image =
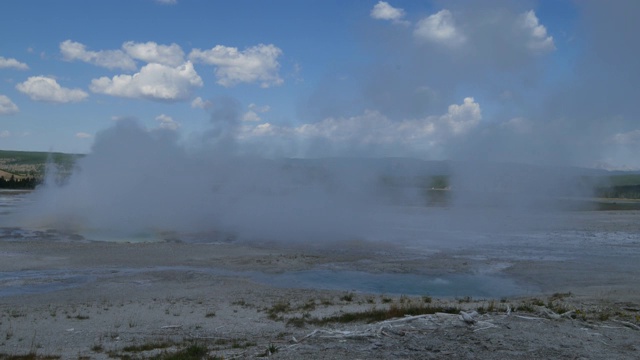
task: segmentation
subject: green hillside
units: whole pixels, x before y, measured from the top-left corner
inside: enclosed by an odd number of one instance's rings
[[[14,151],[0,150],[0,176],[7,177],[13,176],[17,178],[33,177],[39,179],[43,178],[45,169],[47,163],[52,162],[55,164],[60,174],[64,175],[70,173],[76,160],[84,155],[67,154],[63,153],[35,152],[25,151]]]

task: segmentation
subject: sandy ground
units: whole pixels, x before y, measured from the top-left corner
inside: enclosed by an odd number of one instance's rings
[[[198,243],[172,240],[152,243],[119,243],[90,241],[75,235],[52,232],[29,232],[3,227],[0,234],[0,358],[29,353],[68,359],[146,358],[178,351],[193,343],[206,347],[210,358],[251,358],[269,356],[278,359],[420,359],[439,358],[502,359],[506,358],[635,359],[640,357],[640,212],[619,212],[575,212],[553,226],[528,230],[526,236],[513,231],[494,235],[501,241],[483,241],[446,248],[417,249],[415,243],[394,244],[360,241],[312,246],[288,243],[224,242]],[[263,281],[251,274],[277,274],[312,269],[434,276],[457,274],[486,274],[504,277],[523,285],[523,294],[500,297],[437,296],[369,293],[363,291],[306,289]],[[391,319],[336,321],[340,315],[395,309],[398,316]],[[415,308],[440,310],[432,314],[401,317]],[[460,311],[470,315],[465,321]]]

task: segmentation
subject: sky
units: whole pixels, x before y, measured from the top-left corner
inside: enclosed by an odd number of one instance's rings
[[[233,152],[271,157],[413,157],[418,159],[496,161],[622,169],[640,169],[640,126],[635,105],[640,97],[639,32],[640,2],[633,0],[406,1],[324,0],[220,1],[190,0],[4,0],[0,6],[0,149],[90,153],[96,137],[120,121],[134,121],[146,131],[168,133],[185,147],[195,147],[207,133]]]

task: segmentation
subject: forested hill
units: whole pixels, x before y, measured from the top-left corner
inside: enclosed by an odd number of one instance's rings
[[[46,165],[51,162],[56,166],[58,172],[63,176],[68,175],[71,171],[76,160],[84,155],[59,153],[0,150],[0,188],[14,188],[18,189],[27,188],[32,188],[44,178]]]

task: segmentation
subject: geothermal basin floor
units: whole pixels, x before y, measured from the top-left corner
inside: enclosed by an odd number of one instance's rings
[[[458,358],[502,359],[511,358],[637,359],[640,354],[640,224],[638,211],[567,212],[552,226],[476,231],[455,236],[473,240],[431,246],[412,236],[392,242],[354,239],[330,243],[246,241],[165,241],[136,243],[95,241],[67,234],[4,228],[0,232],[0,359],[29,353],[41,358],[83,359],[158,358],[189,349],[201,349],[208,358],[254,358],[267,356],[277,359],[315,358],[319,359]],[[402,286],[375,288],[386,282]],[[435,286],[456,283],[460,286],[442,287]],[[424,279],[424,287],[412,286]],[[371,314],[387,314],[382,319]]]

